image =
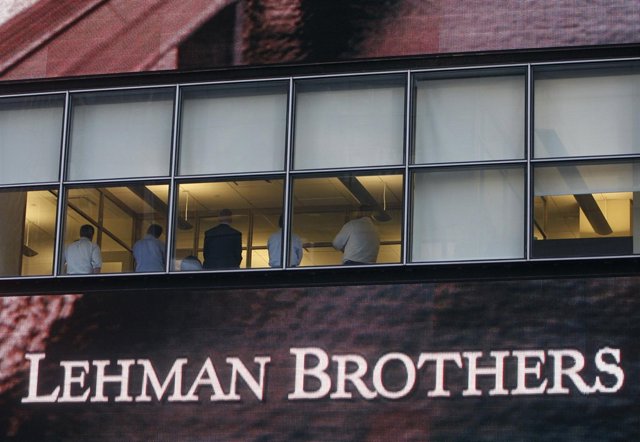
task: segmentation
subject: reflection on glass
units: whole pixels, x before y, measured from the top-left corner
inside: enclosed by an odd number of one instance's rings
[[[106,187],[80,188],[67,189],[64,243],[65,247],[78,239],[81,226],[87,224],[92,225],[95,230],[93,241],[100,248],[102,256],[102,273],[132,272],[137,268],[133,253],[134,244],[146,237],[150,225],[157,224],[166,232],[168,209],[168,184],[136,184]],[[163,255],[165,255],[164,236],[161,236]],[[64,273],[64,261],[61,265]]]
[[[379,238],[379,247],[375,263],[396,263],[401,261],[402,252],[401,247],[403,184],[402,175],[348,175],[294,179],[293,200],[292,232],[301,238],[304,248],[304,253],[301,266],[339,265],[351,257],[333,247],[334,239],[348,222],[367,217]],[[373,235],[365,235],[362,243],[366,253],[353,255],[367,257],[373,247],[370,242]],[[353,238],[359,238],[355,233]]]
[[[524,157],[525,103],[525,75],[511,75],[477,78],[431,79],[416,82],[415,163],[456,162],[515,159]]]
[[[533,257],[625,255],[640,253],[640,226],[636,220],[640,219],[633,201],[640,190],[640,165],[636,163],[618,163],[612,164],[574,165],[557,167],[551,166],[535,168],[534,226]]]
[[[534,154],[539,158],[600,155],[633,154],[640,153],[640,127],[637,116],[640,105],[640,75],[637,66],[616,69],[604,67],[586,69],[540,72],[535,79]]]
[[[296,86],[296,103],[294,157],[294,165],[296,169],[308,169],[398,165],[403,163],[403,147],[405,92],[404,77],[392,76],[362,77],[346,79],[316,80],[299,82]]]
[[[7,98],[0,100],[0,184],[48,182],[58,180],[63,117],[64,97],[60,95],[17,98]]]
[[[524,172],[522,168],[511,167],[505,168],[423,171],[415,173],[413,183],[412,258],[413,262],[522,258],[524,254]]]
[[[73,96],[71,120],[69,170],[68,177],[72,180],[164,176],[169,174],[170,151],[173,119],[173,89],[140,90],[78,94]]]
[[[284,170],[285,144],[287,115],[288,83],[259,83],[228,86],[213,86],[185,88],[183,94],[180,137],[180,173],[185,175],[271,171]]]
[[[282,211],[284,183],[283,179],[269,179],[259,179],[212,182],[183,183],[178,186],[178,207],[176,219],[174,262],[171,269],[178,270],[184,267],[186,258],[193,256],[204,264],[205,233],[224,222],[241,233],[241,257],[240,268],[261,268],[268,267],[267,239],[278,227],[278,219]],[[233,268],[232,264],[216,266],[209,255],[208,269],[225,268]],[[228,217],[222,213],[227,208],[232,214]]]
[[[0,247],[0,276],[18,276],[49,275],[53,274],[53,262],[55,235],[55,225],[57,206],[57,191],[53,189],[44,190],[9,190],[0,192]]]

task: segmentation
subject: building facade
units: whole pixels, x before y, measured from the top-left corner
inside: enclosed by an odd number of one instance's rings
[[[640,5],[589,4],[459,5],[454,2],[179,2],[58,2],[39,1],[4,23],[0,112],[0,266],[1,313],[0,428],[8,438],[96,439],[359,440],[631,439],[637,434],[637,344],[639,223],[638,208],[640,145],[640,60],[637,41]],[[240,265],[215,266],[212,257],[229,251],[209,241],[219,224],[230,224],[239,236]],[[77,275],[73,248],[84,226],[91,226],[100,257],[87,272]],[[376,238],[364,240],[350,231],[351,247],[376,248],[375,259],[360,259],[335,239],[354,219],[366,219]],[[152,226],[160,226],[158,267],[140,266],[149,256],[139,251]],[[24,26],[43,14],[51,16],[46,25]]]

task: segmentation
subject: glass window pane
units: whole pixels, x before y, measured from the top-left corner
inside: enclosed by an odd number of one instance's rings
[[[212,174],[284,170],[288,91],[286,83],[275,85],[271,84],[248,85],[232,87],[202,87],[185,89],[183,93],[180,153],[180,173],[189,175],[202,174]]]
[[[67,194],[67,205],[72,208],[77,212],[82,214],[85,218],[98,221],[100,214],[100,202],[101,194],[96,188],[79,188],[77,189],[71,189]],[[78,228],[73,230],[77,232]]]
[[[304,251],[301,266],[339,265],[350,261],[365,264],[401,262],[402,252],[403,179],[401,174],[377,175],[356,175],[347,174],[338,176],[299,178],[294,180],[293,199],[292,234],[299,237],[304,247]]]
[[[103,205],[103,226],[114,235],[123,242],[127,244],[132,244],[134,235],[135,219],[135,212],[131,211],[128,207],[123,205],[120,198],[116,197],[111,199],[112,193],[110,197],[104,198]]]
[[[212,182],[185,183],[178,185],[178,209],[175,233],[175,261],[171,267],[175,270],[198,270],[196,259],[208,270],[243,268],[263,268],[268,266],[267,242],[271,234],[278,231],[278,219],[282,211],[284,180],[270,178]]]
[[[255,248],[252,252],[252,263],[253,267],[269,267],[269,256],[268,252],[266,248]]]
[[[536,166],[534,178],[534,228],[533,257],[597,256],[602,255],[627,255],[640,253],[640,218],[637,214],[638,208],[634,206],[635,197],[640,194],[640,162],[628,163],[555,166]]]
[[[101,242],[101,251],[103,261],[101,271],[103,273],[110,273],[131,272],[133,268],[132,255],[131,250],[124,246],[122,242],[118,241],[113,237],[109,235],[102,235]]]
[[[80,238],[82,225],[91,225],[95,232],[90,240],[98,246],[101,258],[100,269],[101,273],[128,272],[153,272],[165,270],[166,250],[164,239],[167,224],[168,208],[168,184],[151,184],[135,183],[128,185],[86,188],[71,188],[67,190],[67,205],[65,221],[65,252],[62,257],[63,273],[91,273],[91,267],[84,261],[77,265],[73,253],[67,253],[69,246]],[[89,250],[90,246],[84,242],[83,249]]]
[[[128,177],[167,176],[169,172],[174,93],[172,89],[161,90],[141,90],[78,94],[73,96],[70,144],[70,156],[68,177],[72,180],[93,179],[104,179]]]
[[[412,261],[442,261],[521,258],[524,254],[524,174],[522,168],[492,168],[488,169],[478,169],[427,171],[415,173],[413,185]]]
[[[0,100],[0,184],[57,181],[59,173],[60,152],[64,107],[64,96],[56,96],[13,98]]]
[[[336,80],[306,81],[298,83],[296,89],[295,140],[294,164],[296,169],[341,168],[366,166],[395,165],[403,163],[403,149],[405,94],[404,77],[386,77],[374,79],[370,77],[345,80]]]
[[[624,154],[640,154],[640,125],[637,120],[640,109],[640,74],[637,69],[614,70],[610,69],[592,69],[588,70],[561,72],[544,72],[536,76],[535,87],[534,151],[537,158]]]
[[[502,160],[524,158],[525,94],[525,75],[513,75],[478,78],[432,79],[416,82],[415,163],[425,163]]]
[[[0,191],[0,205],[3,209],[0,213],[0,276],[16,276],[49,275],[53,274],[53,263],[56,222],[57,202],[57,190],[51,189],[41,190],[10,190]]]

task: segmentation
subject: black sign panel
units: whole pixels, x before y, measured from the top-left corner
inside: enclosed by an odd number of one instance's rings
[[[636,440],[640,426],[639,387],[640,278],[606,278],[298,288],[152,292],[2,298],[0,353],[0,429],[5,438],[49,440],[591,440]]]

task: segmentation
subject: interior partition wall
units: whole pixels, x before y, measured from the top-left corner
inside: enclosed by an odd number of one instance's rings
[[[54,93],[0,97],[0,278],[65,276],[65,249],[78,239],[82,225],[93,226],[93,242],[101,249],[103,273],[131,273],[140,268],[133,249],[158,225],[163,258],[159,272],[303,268],[342,265],[349,257],[337,239],[351,222],[366,219],[375,254],[361,265],[424,265],[433,263],[515,261],[613,256],[632,257],[640,251],[638,207],[640,147],[640,72],[638,60],[602,61],[379,72],[108,89],[58,91]],[[239,264],[221,269],[204,265],[207,239],[221,223],[236,231]]]

